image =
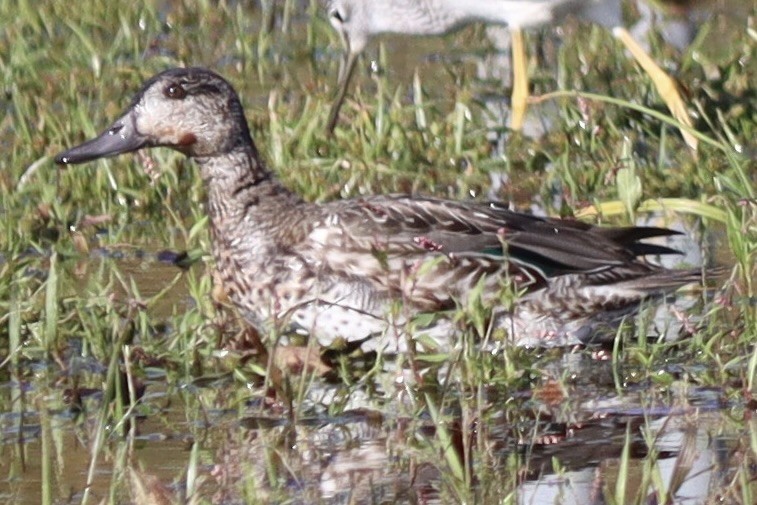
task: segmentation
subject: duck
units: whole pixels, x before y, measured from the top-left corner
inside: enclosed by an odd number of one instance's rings
[[[511,37],[513,80],[510,129],[519,132],[523,127],[529,97],[527,67],[522,30],[553,24],[558,24],[569,15],[606,27],[624,46],[650,77],[674,118],[681,123],[681,133],[686,143],[693,151],[697,150],[698,140],[690,131],[692,124],[686,105],[678,90],[677,84],[648,54],[623,25],[621,0],[469,0],[464,2],[457,0],[325,0],[325,9],[330,23],[341,39],[344,49],[337,84],[337,93],[330,110],[326,126],[327,133],[333,133],[358,59],[372,39],[380,35],[389,33],[420,36],[438,36],[452,32],[472,23],[484,23],[508,27]]]
[[[502,342],[515,345],[561,346],[591,342],[598,330],[635,312],[642,302],[671,293],[681,286],[702,280],[700,270],[664,268],[649,261],[647,256],[675,254],[676,250],[644,241],[679,233],[660,227],[604,227],[570,219],[543,217],[517,212],[498,202],[457,201],[409,194],[374,195],[319,203],[307,202],[283,184],[267,166],[253,141],[239,96],[230,82],[206,68],[170,68],[147,80],[121,116],[96,137],[58,154],[54,160],[61,165],[79,164],[148,148],[165,147],[177,150],[193,160],[205,185],[213,259],[228,296],[247,322],[264,335],[306,334],[323,347],[351,344],[367,351],[401,353],[411,348],[432,351],[454,349],[461,326],[453,314],[472,303],[487,307],[488,327],[502,334]],[[503,292],[517,294],[515,304],[503,303]]]

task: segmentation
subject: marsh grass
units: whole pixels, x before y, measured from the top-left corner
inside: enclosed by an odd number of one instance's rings
[[[525,496],[522,484],[543,473],[566,477],[579,464],[564,452],[544,459],[544,436],[559,436],[584,422],[592,427],[592,405],[609,395],[633,403],[640,394],[645,413],[661,405],[696,408],[700,391],[717,390],[722,416],[706,429],[727,435],[727,464],[702,501],[753,504],[756,443],[753,420],[757,356],[756,266],[757,218],[755,154],[754,27],[726,11],[705,24],[693,47],[680,58],[655,42],[652,53],[667,62],[678,61],[678,78],[687,85],[701,143],[696,157],[687,149],[646,79],[605,31],[568,25],[560,47],[533,68],[536,100],[557,106],[557,124],[538,141],[512,134],[499,154],[486,139],[486,96],[504,94],[500,84],[476,80],[470,54],[487,49],[481,28],[468,29],[442,40],[385,39],[367,52],[333,138],[322,132],[337,76],[339,41],[313,1],[260,2],[190,2],[88,2],[85,9],[60,0],[0,2],[0,336],[6,393],[0,396],[5,428],[16,437],[0,449],[9,462],[2,496],[18,503],[125,503],[128,496],[161,496],[158,487],[143,495],[134,491],[145,471],[158,474],[177,502],[182,495],[190,503],[325,501],[318,486],[338,460],[360,450],[363,437],[379,446],[384,473],[397,476],[396,489],[358,473],[339,485],[354,499],[420,500],[425,493],[444,502],[517,503]],[[715,301],[702,292],[697,308],[682,316],[693,330],[691,337],[669,343],[632,324],[620,331],[606,361],[593,361],[590,350],[524,350],[502,346],[492,354],[475,345],[485,335],[485,306],[462,307],[458,318],[465,331],[460,348],[450,355],[406,355],[391,363],[338,353],[331,363],[335,371],[328,380],[311,371],[281,373],[271,356],[260,356],[233,339],[240,327],[232,311],[210,297],[213,285],[202,185],[195,167],[175,153],[155,149],[145,157],[125,156],[60,171],[50,156],[97,133],[119,113],[145,78],[174,65],[204,65],[219,71],[239,89],[255,140],[274,171],[307,200],[322,201],[371,193],[410,192],[454,198],[500,198],[525,208],[535,201],[543,212],[621,225],[651,213],[694,220],[707,238],[702,248],[728,271],[716,281]],[[619,452],[601,461],[618,469],[601,487],[605,503],[644,503],[649,489],[663,502],[673,496],[660,476],[654,438],[630,422],[618,429],[599,431]],[[141,456],[156,441],[134,439],[145,422],[158,422],[157,431],[191,442],[163,471]],[[191,267],[184,271],[156,260],[160,250],[189,251]],[[43,463],[29,486],[29,459]],[[367,410],[380,413],[378,427],[362,417]],[[258,429],[240,429],[239,419],[254,419]],[[26,437],[29,422],[38,425],[40,435]],[[642,425],[648,426],[656,416],[642,413]],[[504,176],[508,182],[493,190],[492,181]],[[263,342],[277,342],[281,335],[264,335]],[[740,13],[755,14],[744,1]],[[685,468],[686,447],[677,454]],[[64,475],[76,475],[66,489]],[[372,59],[381,72],[368,71]]]

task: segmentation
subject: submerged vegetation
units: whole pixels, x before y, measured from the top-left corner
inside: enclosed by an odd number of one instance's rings
[[[673,503],[755,503],[756,498],[757,280],[757,126],[755,10],[749,2],[718,2],[689,49],[681,56],[652,35],[652,56],[677,71],[699,131],[699,152],[689,150],[646,77],[605,30],[567,22],[557,42],[551,31],[531,34],[533,113],[550,121],[546,134],[536,139],[507,132],[495,110],[508,94],[500,82],[475,75],[483,54],[491,49],[481,26],[438,39],[387,37],[367,50],[333,137],[323,131],[335,89],[341,46],[315,1],[249,2],[172,1],[88,2],[85,7],[57,0],[0,2],[0,349],[3,499],[17,503],[236,503],[304,502],[587,503],[575,496],[579,471],[591,468],[593,503]],[[410,192],[449,198],[504,200],[519,208],[607,224],[653,223],[685,229],[683,267],[704,263],[724,268],[707,290],[689,289],[684,306],[665,307],[662,323],[651,306],[639,317],[657,324],[626,324],[609,348],[541,350],[481,345],[486,307],[460,307],[461,343],[451,354],[374,357],[338,348],[322,352],[308,345],[271,353],[280,335],[252,335],[214,285],[202,183],[194,166],[177,153],[159,149],[62,170],[53,164],[51,156],[96,134],[123,110],[144,79],[170,66],[207,66],[227,78],[240,93],[257,147],[285,183],[311,202],[375,193]],[[711,475],[697,492],[685,486],[707,471],[698,466],[704,452]],[[546,499],[533,483],[560,490]]]

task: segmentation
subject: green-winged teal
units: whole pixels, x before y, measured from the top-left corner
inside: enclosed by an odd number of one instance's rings
[[[509,279],[523,294],[513,311],[494,310],[495,325],[506,328],[515,343],[570,344],[591,338],[595,323],[633,311],[642,300],[669,292],[682,285],[700,280],[699,271],[667,269],[644,262],[639,256],[676,252],[668,248],[641,242],[645,238],[675,234],[668,229],[644,227],[597,227],[571,220],[541,218],[514,212],[494,203],[468,203],[403,195],[373,196],[323,203],[308,203],[282,185],[266,167],[251,138],[240,101],[233,87],[219,75],[201,68],[170,69],[149,79],[124,114],[99,136],[56,156],[57,163],[74,164],[158,145],[173,148],[196,160],[206,186],[214,257],[227,292],[246,319],[261,331],[299,329],[313,335],[325,346],[340,337],[350,341],[363,341],[364,348],[404,349],[408,315],[444,311],[468,302],[471,292],[481,291],[484,302],[495,305],[504,283]],[[451,338],[450,322],[439,322],[427,330],[433,336]]]
[[[330,112],[327,128],[329,132],[333,131],[352,76],[357,58],[364,50],[371,38],[386,33],[413,35],[441,35],[475,22],[504,25],[510,29],[512,41],[513,65],[512,117],[510,127],[519,131],[523,125],[528,97],[528,75],[521,29],[559,22],[568,15],[574,15],[609,28],[649,75],[674,117],[690,128],[692,123],[675,82],[653,60],[633,38],[622,24],[621,0],[347,0],[325,0],[328,18],[341,37],[346,50],[340,70],[338,93]],[[685,129],[681,129],[688,146],[696,149],[697,139]]]

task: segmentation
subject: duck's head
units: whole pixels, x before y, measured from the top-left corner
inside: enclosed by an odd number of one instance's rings
[[[137,150],[144,147],[164,146],[176,149],[191,157],[210,157],[225,154],[251,141],[243,110],[238,97],[232,86],[220,76],[206,69],[198,68],[174,68],[156,75],[145,83],[123,115],[97,137],[57,155],[55,161],[61,164],[74,164]]]

